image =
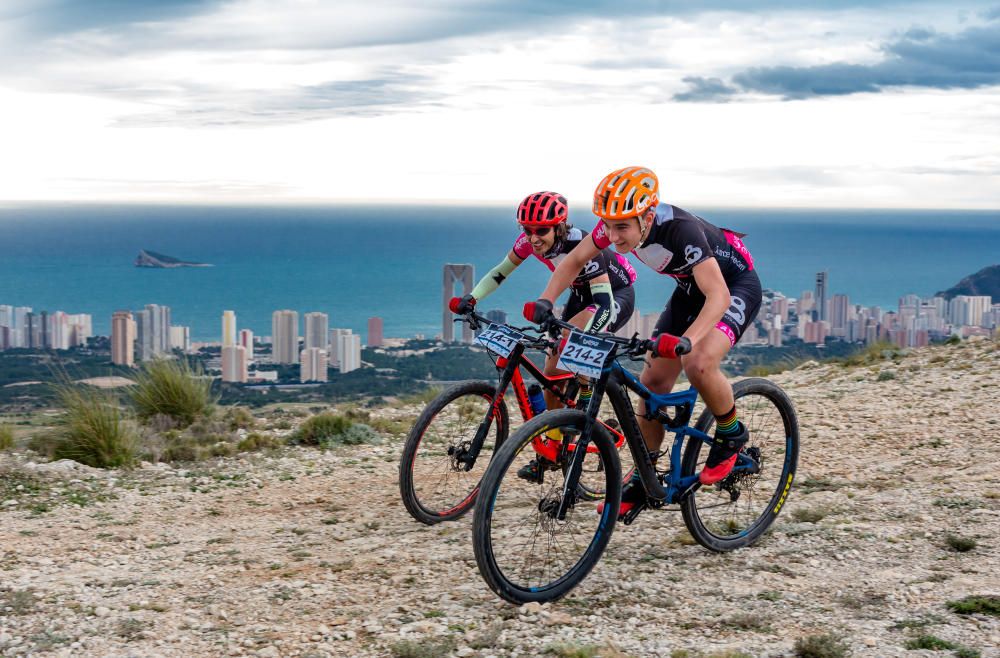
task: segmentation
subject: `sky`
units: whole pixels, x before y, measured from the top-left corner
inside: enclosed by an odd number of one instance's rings
[[[663,199],[682,206],[791,207],[1000,208],[1000,2],[669,1],[398,0],[3,0],[0,17],[0,201],[224,203],[434,202],[514,204],[531,191],[555,190],[584,205],[603,175],[624,165],[645,165],[659,174]]]

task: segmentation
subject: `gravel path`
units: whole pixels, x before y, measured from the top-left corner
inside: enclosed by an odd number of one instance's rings
[[[132,471],[102,472],[68,463],[34,464],[25,453],[0,454],[0,656],[512,656],[557,655],[658,656],[792,655],[797,638],[832,633],[859,656],[954,655],[904,647],[920,635],[930,635],[993,656],[1000,656],[1000,618],[984,614],[958,615],[945,604],[972,595],[1000,595],[1000,424],[1000,350],[995,342],[980,341],[959,346],[929,348],[874,366],[809,365],[772,378],[788,390],[799,411],[804,444],[796,484],[772,532],[754,547],[719,556],[693,544],[678,514],[645,512],[631,528],[619,526],[601,563],[575,592],[554,605],[514,607],[495,598],[477,573],[470,544],[470,518],[429,528],[412,521],[399,501],[396,469],[402,440],[325,452],[300,447],[178,468],[151,465]],[[975,540],[971,551],[955,551],[959,539]]]

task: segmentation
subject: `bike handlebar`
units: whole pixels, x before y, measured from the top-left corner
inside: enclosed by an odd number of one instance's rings
[[[692,346],[690,340],[686,337],[677,337],[670,334],[660,334],[650,339],[640,339],[637,334],[628,339],[608,333],[600,333],[584,332],[599,338],[613,342],[625,347],[625,354],[638,356],[647,353],[651,353],[658,357],[665,358],[674,358],[690,353]],[[551,327],[556,327],[573,331],[582,331],[581,329],[554,316],[551,316],[540,324],[541,329],[546,331]]]

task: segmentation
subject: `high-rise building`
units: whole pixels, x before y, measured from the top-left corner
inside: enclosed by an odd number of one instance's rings
[[[834,294],[831,301],[831,315],[830,320],[832,331],[845,330],[850,316],[850,305],[848,296],[844,294]]]
[[[301,351],[301,360],[300,381],[305,382],[324,382],[328,381],[328,370],[327,351],[319,348],[307,348]]]
[[[7,327],[9,328],[14,326],[14,310],[12,306],[8,305],[0,305],[0,327]]]
[[[171,349],[177,349],[186,353],[190,351],[191,347],[190,332],[190,328],[186,326],[171,326],[170,331],[170,343]]]
[[[383,344],[383,321],[381,317],[373,317],[368,319],[368,347],[381,347]]]
[[[239,330],[238,340],[238,344],[244,348],[246,352],[246,358],[248,362],[252,362],[254,359],[254,335],[252,331],[247,329]]]
[[[135,342],[138,360],[145,361],[154,358],[157,353],[154,346],[155,336],[153,328],[153,321],[151,311],[144,309],[134,313],[135,330],[136,334]]]
[[[339,337],[339,372],[346,373],[360,368],[361,343],[359,335],[351,334],[347,334]]]
[[[144,309],[144,314],[138,337],[144,349],[148,350],[148,355],[140,356],[144,360],[166,353],[170,352],[170,339],[171,311],[169,307],[156,304],[147,304]],[[136,317],[137,325],[141,324],[137,312]]]
[[[823,321],[827,321],[828,319],[826,302],[827,298],[828,274],[826,271],[816,273],[815,309],[818,315],[818,320]]]
[[[27,347],[27,317],[32,311],[32,307],[15,307],[12,326],[13,330],[11,337],[12,347],[19,348]]]
[[[69,342],[70,346],[86,346],[87,340],[93,336],[92,325],[92,316],[89,314],[73,314],[67,316],[70,329],[70,337]]]
[[[29,312],[25,314],[24,327],[23,346],[30,349],[39,349],[43,347],[41,340],[42,333],[40,327],[40,320],[38,315],[32,312]]]
[[[952,324],[958,326],[983,326],[983,316],[990,311],[992,304],[991,296],[974,296],[958,295],[952,299],[949,305],[949,318]]]
[[[505,311],[498,309],[494,309],[487,311],[484,315],[489,321],[495,324],[505,324],[507,321],[507,314]]]
[[[67,313],[60,311],[56,311],[49,316],[48,323],[49,330],[48,332],[49,348],[56,350],[68,350],[70,346],[71,333],[71,329]]]
[[[325,350],[327,345],[329,321],[327,314],[319,312],[311,312],[305,314],[304,318],[305,326],[305,336],[304,349],[316,348]]]
[[[290,310],[279,310],[272,313],[272,362],[280,364],[294,364],[298,362],[299,353],[298,349],[299,333],[298,312]]]
[[[332,367],[339,367],[340,363],[341,345],[340,337],[353,334],[352,329],[337,328],[329,329],[329,365]]]
[[[246,351],[242,346],[237,345],[227,346],[222,348],[222,379],[225,382],[244,383],[248,380],[248,365]]]
[[[444,342],[454,342],[454,335],[455,317],[449,308],[449,301],[454,296],[463,296],[470,293],[474,284],[474,267],[470,264],[445,264],[443,272],[442,308],[443,329],[442,336]],[[461,323],[462,329],[461,342],[471,343],[473,339],[473,332],[468,323]],[[455,294],[455,284],[461,284],[461,292]]]
[[[222,317],[222,348],[231,347],[237,345],[237,321],[235,312],[230,310],[224,310]]]
[[[111,343],[112,351],[112,362],[117,365],[133,366],[136,337],[136,324],[130,311],[118,311],[113,314]]]

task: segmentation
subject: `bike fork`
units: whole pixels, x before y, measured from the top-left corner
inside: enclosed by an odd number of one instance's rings
[[[494,398],[472,441],[467,450],[456,457],[456,462],[462,465],[463,470],[467,472],[473,468],[487,436],[493,423],[499,416],[499,410],[504,398],[507,389],[517,370],[524,349],[524,345],[516,344],[501,373]]]

